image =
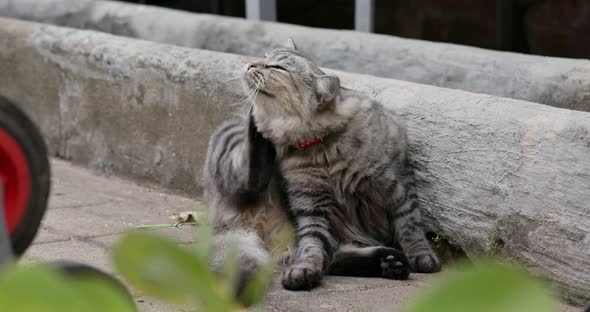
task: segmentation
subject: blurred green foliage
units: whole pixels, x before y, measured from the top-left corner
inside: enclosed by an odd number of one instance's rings
[[[44,265],[25,267],[16,267],[9,265],[1,267],[0,274],[0,311],[37,312],[62,312],[66,311],[87,312],[101,312],[105,311],[124,312],[131,312],[136,311],[130,299],[116,287],[107,281],[87,276],[67,276],[48,266]]]
[[[200,244],[193,248],[180,247],[173,241],[147,233],[137,232],[127,234],[114,248],[114,260],[117,270],[136,288],[150,296],[196,310],[218,312],[237,311],[256,303],[264,296],[264,292],[272,274],[272,268],[263,268],[255,275],[247,286],[241,298],[235,298],[234,290],[238,275],[237,254],[237,248],[231,249],[236,251],[231,257],[231,252],[225,267],[224,274],[215,274],[209,271],[208,262],[208,255],[210,240],[206,231],[201,230]]]
[[[227,263],[224,274],[212,274],[208,268],[208,254],[211,241],[207,230],[198,229],[201,243],[196,246],[180,246],[173,241],[146,232],[133,232],[126,235],[116,244],[113,254],[115,265],[120,274],[134,287],[147,295],[170,302],[191,310],[219,312],[243,310],[247,306],[255,304],[262,299],[272,274],[272,268],[266,268],[253,278],[242,298],[235,298],[233,290],[238,274],[236,252]],[[439,275],[434,286],[422,293],[406,307],[405,312],[461,312],[465,311],[492,312],[534,311],[539,312],[559,311],[557,301],[543,282],[516,265],[488,259],[455,265]],[[111,284],[99,279],[81,276],[74,278],[61,274],[47,266],[17,267],[4,266],[0,272],[0,311],[39,312],[67,311],[86,312],[103,311],[130,312],[135,310],[128,298]],[[358,302],[359,306],[368,303]]]
[[[558,311],[557,301],[552,297],[551,293],[541,280],[533,277],[515,264],[504,263],[497,260],[486,259],[460,264],[444,272],[438,277],[438,281],[435,286],[418,297],[405,311],[410,312],[465,312],[469,311],[488,312],[521,312],[525,311],[546,312]]]

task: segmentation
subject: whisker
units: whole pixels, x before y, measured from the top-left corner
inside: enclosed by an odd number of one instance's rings
[[[208,98],[210,98],[212,94],[222,86],[228,83],[241,78],[241,77],[237,76],[239,77],[235,77],[231,78],[230,79],[220,83],[213,88],[208,95]]]
[[[238,108],[241,107],[243,103],[247,102],[248,98],[248,96],[242,96],[236,101],[228,105],[232,106],[230,107],[234,107]]]
[[[256,89],[254,89],[254,91],[250,97],[249,98],[250,100],[248,104],[250,104],[243,107],[242,114],[246,112],[251,110],[256,100],[257,95],[259,94],[260,90]]]
[[[241,104],[248,102],[251,97],[256,91],[256,89],[249,89],[245,95],[241,97],[235,102],[231,104],[230,105],[230,106],[237,107],[241,106]]]
[[[226,84],[241,78],[240,76],[236,76],[238,77],[234,77],[220,83],[213,88],[209,93],[206,100],[205,109],[208,110],[210,105],[211,97],[217,90]]]
[[[242,71],[243,70],[236,70],[220,69],[218,70],[206,70],[207,73],[222,72],[233,73],[231,74],[235,73],[238,73]]]

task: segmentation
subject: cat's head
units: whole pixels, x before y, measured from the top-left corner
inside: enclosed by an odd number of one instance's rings
[[[323,111],[330,110],[333,102],[340,91],[340,80],[335,76],[326,74],[308,58],[297,50],[293,42],[290,38],[287,47],[276,49],[266,55],[263,60],[246,64],[244,68],[243,84],[247,92],[257,94],[253,99],[253,109],[259,126],[277,127],[276,123],[286,123],[286,127],[291,123],[312,124],[315,117]],[[261,126],[258,121],[265,124]]]

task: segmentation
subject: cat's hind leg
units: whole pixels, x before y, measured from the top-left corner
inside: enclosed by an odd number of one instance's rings
[[[232,197],[239,203],[257,197],[266,191],[275,172],[275,149],[273,144],[262,137],[256,129],[252,115],[246,119],[236,118],[227,121],[215,130],[210,138],[204,170],[203,184],[207,186],[205,194],[214,193],[226,197]]]
[[[247,285],[257,272],[262,268],[271,264],[271,257],[265,246],[260,236],[254,228],[242,227],[220,232],[214,233],[211,247],[209,263],[211,268],[214,272],[219,273],[227,268],[229,255],[236,257],[237,265],[239,270],[234,290],[236,297],[241,297]]]
[[[394,248],[378,246],[374,247],[358,247],[351,245],[342,245],[336,253],[328,271],[329,276],[330,275],[364,277],[380,277],[399,280],[403,280],[408,279],[411,269],[407,258],[404,253]]]
[[[213,238],[210,259],[210,268],[217,273],[223,271],[227,258],[233,253],[237,257],[239,274],[235,292],[237,297],[241,296],[245,286],[252,276],[271,263],[271,258],[261,236],[254,223],[254,217],[265,210],[272,209],[268,203],[271,181],[275,173],[275,153],[274,146],[256,131],[253,119],[250,115],[248,120],[238,118],[227,121],[217,128],[210,138],[204,172],[205,196],[209,210],[209,222],[212,230]]]

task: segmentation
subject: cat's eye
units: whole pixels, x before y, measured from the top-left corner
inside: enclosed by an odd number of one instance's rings
[[[284,71],[288,71],[285,68],[279,65],[268,65],[267,67],[276,69]]]

